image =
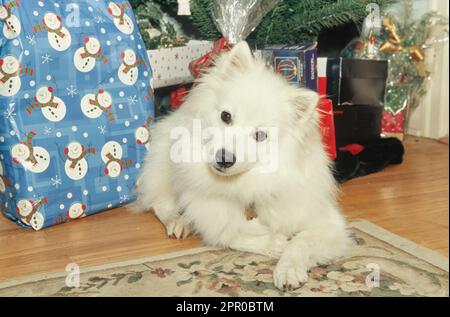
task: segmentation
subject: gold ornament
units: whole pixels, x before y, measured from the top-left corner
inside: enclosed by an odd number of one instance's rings
[[[423,62],[424,60],[424,53],[422,49],[418,46],[416,45],[409,48],[409,53],[412,58],[417,62]]]
[[[397,28],[395,24],[392,20],[388,18],[384,18],[383,21],[383,27],[388,31],[390,35],[390,39],[389,40],[394,44],[399,44],[401,43],[401,39],[397,32]]]
[[[389,35],[388,39],[380,45],[380,51],[386,53],[393,53],[401,51],[404,51],[408,53],[412,59],[416,62],[417,66],[418,73],[420,77],[426,77],[426,69],[424,61],[425,58],[423,49],[420,46],[416,45],[406,48],[402,45],[404,40],[400,37],[397,32],[397,28],[394,22],[389,18],[384,18],[383,21],[383,26]]]
[[[398,45],[393,43],[388,40],[387,40],[380,45],[380,49],[378,49],[382,52],[389,53],[393,53],[399,51],[403,49],[401,45]]]

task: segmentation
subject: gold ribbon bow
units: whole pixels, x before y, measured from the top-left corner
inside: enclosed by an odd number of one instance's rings
[[[395,24],[390,18],[383,19],[383,28],[389,33],[389,37],[386,41],[382,43],[379,50],[384,53],[407,52],[410,56],[417,64],[418,73],[420,77],[426,77],[426,72],[424,60],[424,53],[421,47],[417,45],[415,45],[408,47],[404,47],[402,38],[399,35]]]

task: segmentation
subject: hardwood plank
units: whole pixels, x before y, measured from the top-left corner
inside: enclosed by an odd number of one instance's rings
[[[63,271],[68,263],[74,262],[83,267],[173,252],[201,246],[201,242],[194,237],[183,240],[168,239],[160,222],[152,214],[133,214],[122,208],[113,210],[36,232],[21,228],[4,217],[0,216],[0,280],[4,280],[28,275],[58,271]],[[432,140],[409,137],[405,140],[406,154],[403,164],[389,167],[382,172],[347,182],[340,187],[341,191],[340,200],[343,210],[348,219],[366,219],[393,232],[448,256],[449,226],[449,182],[448,145]]]
[[[408,137],[405,142],[406,152],[404,162],[400,165],[388,167],[382,172],[349,181],[341,186],[340,202],[345,213],[349,219],[366,219],[397,234],[448,256],[449,252],[448,244],[449,238],[449,160],[448,145],[432,140]]]
[[[50,228],[37,232],[33,232],[19,227],[5,218],[0,219],[0,281],[16,277],[56,271],[63,271],[68,263],[74,262],[82,267],[114,262],[179,251],[203,245],[194,237],[182,240],[170,239],[166,237],[164,228],[156,218],[149,213],[143,214],[132,214],[123,207]]]

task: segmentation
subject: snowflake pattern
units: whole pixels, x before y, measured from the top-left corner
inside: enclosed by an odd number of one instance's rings
[[[124,203],[128,202],[130,199],[129,195],[122,195],[118,198],[120,199],[119,201],[121,204]]]
[[[27,35],[26,38],[27,39],[29,44],[33,46],[37,43],[36,42],[35,35]]]
[[[98,126],[98,127],[100,134],[105,135],[106,133],[106,126],[104,125],[102,126]]]
[[[53,187],[54,185],[57,189],[61,184],[62,186],[62,179],[57,175],[54,176],[56,177],[51,178],[51,183]]]
[[[46,127],[48,126],[44,127],[44,134],[48,136],[52,134],[53,130],[51,127]]]
[[[97,16],[94,18],[96,23],[99,24],[104,23],[105,21],[101,16]]]
[[[15,116],[16,116],[15,109],[15,103],[10,103],[12,104],[9,104],[7,109],[3,112],[4,117],[9,120]]]
[[[42,64],[51,63],[49,62],[53,61],[52,57],[48,54],[43,55],[41,56],[42,62]]]
[[[74,96],[78,95],[77,89],[72,85],[71,84],[69,88],[66,88],[68,95],[72,97],[73,99],[74,97]]]
[[[128,97],[128,99],[129,105],[133,105],[137,103],[138,101],[138,99],[136,95]]]

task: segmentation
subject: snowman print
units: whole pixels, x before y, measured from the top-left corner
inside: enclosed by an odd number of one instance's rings
[[[106,64],[109,60],[100,52],[102,51],[100,43],[98,39],[94,37],[86,37],[84,40],[84,46],[78,49],[77,50],[74,55],[74,64],[77,70],[81,72],[87,73],[94,69],[97,59],[101,60]]]
[[[106,114],[110,122],[115,121],[115,117],[111,110],[113,101],[111,95],[107,92],[101,89],[95,94],[88,94],[83,97],[81,101],[81,110],[85,116],[91,119],[95,119],[100,117],[104,113]]]
[[[20,75],[27,73],[31,76],[33,75],[33,71],[29,67],[23,68],[17,59],[13,56],[8,55],[0,59],[0,95],[9,97],[17,94],[21,88],[21,80]]]
[[[72,204],[66,214],[67,218],[72,219],[72,220],[75,219],[81,218],[86,216],[85,212],[86,210],[86,205],[78,202]]]
[[[121,145],[114,141],[108,141],[103,147],[101,151],[101,157],[106,166],[105,170],[105,174],[112,178],[117,178],[123,170],[123,167],[126,166],[126,167],[130,166],[132,162],[131,160],[125,161],[122,160],[123,155],[123,151]]]
[[[135,84],[138,78],[139,74],[138,65],[145,65],[144,61],[138,59],[136,53],[131,49],[127,49],[121,54],[122,62],[119,68],[118,73],[119,80],[124,84],[130,86]]]
[[[35,230],[39,230],[43,227],[45,220],[44,216],[38,211],[44,204],[48,204],[48,200],[46,197],[39,199],[36,203],[32,200],[24,199],[19,200],[16,206],[16,211],[21,219],[24,223],[31,226]]]
[[[11,185],[11,181],[7,178],[4,175],[3,167],[1,161],[0,163],[0,192],[5,192],[7,187]]]
[[[85,157],[90,154],[95,154],[97,149],[89,147],[89,148],[85,150],[84,146],[78,142],[74,141],[69,144],[65,149],[66,160],[65,165],[65,170],[66,174],[70,179],[75,180],[79,180],[85,177],[88,171],[88,163]]]
[[[134,25],[130,17],[125,13],[125,9],[128,7],[128,3],[125,4],[121,6],[111,1],[108,5],[108,11],[109,13],[113,18],[114,23],[118,30],[123,33],[127,35],[129,35],[133,33],[134,29]]]
[[[137,141],[137,144],[142,145],[144,145],[147,150],[149,150],[150,140],[151,140],[150,135],[150,133],[147,127],[145,126],[141,126],[137,128],[135,132],[135,137]]]
[[[30,131],[27,136],[27,140],[18,144],[14,145],[11,150],[11,154],[14,164],[20,164],[28,171],[35,173],[41,173],[45,171],[48,167],[50,163],[50,155],[47,150],[41,147],[37,146],[33,146],[32,140],[36,135],[35,131]]]
[[[48,40],[51,47],[57,51],[61,52],[67,50],[71,45],[71,35],[69,31],[63,26],[61,17],[52,12],[49,12],[44,15],[43,21],[42,19],[43,24],[38,24],[33,27],[33,31],[37,32],[41,30],[48,32]]]
[[[147,150],[149,150],[151,138],[150,129],[150,125],[153,119],[150,115],[145,124],[137,128],[135,132],[135,136],[137,144],[142,145],[144,145]]]
[[[18,18],[11,12],[12,8],[20,6],[18,1],[11,1],[8,6],[4,4],[0,6],[0,21],[3,22],[3,33],[6,39],[13,39],[20,35],[21,31],[21,24]]]
[[[64,119],[66,112],[66,106],[64,102],[59,98],[53,95],[53,88],[49,86],[45,86],[38,89],[36,95],[34,99],[35,103],[29,105],[26,109],[27,113],[31,115],[35,109],[41,109],[43,116],[48,120],[52,122],[58,122]]]

